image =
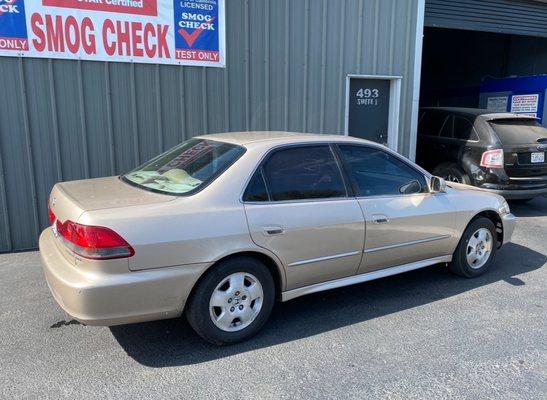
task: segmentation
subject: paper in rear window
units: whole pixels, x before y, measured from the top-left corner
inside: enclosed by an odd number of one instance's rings
[[[237,160],[246,151],[243,147],[216,141],[200,139],[191,139],[160,155],[134,170],[122,176],[124,181],[138,187],[155,192],[174,195],[192,194],[213,180]]]

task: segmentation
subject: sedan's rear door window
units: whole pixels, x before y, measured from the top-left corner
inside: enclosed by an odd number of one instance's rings
[[[266,183],[270,194],[271,200],[276,201],[346,197],[346,190],[341,173],[333,153],[328,145],[320,145],[318,146],[307,146],[286,148],[275,151],[266,161],[263,166]]]
[[[243,196],[243,201],[252,202],[257,202],[268,201],[269,197],[268,193],[263,176],[261,167],[253,176],[249,183],[245,192]]]

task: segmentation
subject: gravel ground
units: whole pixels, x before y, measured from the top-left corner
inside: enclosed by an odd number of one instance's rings
[[[512,207],[518,219],[513,242],[498,252],[495,262],[487,274],[472,280],[452,276],[443,266],[436,266],[372,282],[308,296],[276,306],[272,319],[259,336],[243,344],[220,348],[203,343],[182,319],[109,328],[83,326],[72,321],[54,302],[43,278],[37,252],[0,255],[0,398],[7,398],[191,398],[390,398],[394,399],[493,398],[545,398],[547,391],[547,272],[547,198]]]

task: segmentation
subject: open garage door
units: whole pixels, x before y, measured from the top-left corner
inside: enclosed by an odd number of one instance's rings
[[[423,47],[419,118],[425,115],[424,107],[451,108],[466,108],[471,114],[480,112],[468,109],[486,108],[491,111],[524,113],[537,116],[541,124],[546,123],[547,109],[544,105],[547,98],[547,87],[543,82],[547,69],[547,1],[512,0],[425,0],[425,23]],[[416,158],[423,163],[431,162],[435,165],[429,165],[431,171],[440,166],[439,160],[430,161],[437,153],[427,148],[427,125],[423,122],[418,124],[417,153],[425,156]],[[450,140],[460,140],[466,128],[460,121],[459,133],[450,132]],[[444,152],[442,163],[452,163],[463,169],[460,159],[448,157]],[[454,129],[455,123],[447,127]]]
[[[547,1],[501,0],[426,0],[425,15],[425,25],[431,27],[459,29],[510,34],[543,37],[547,37]]]

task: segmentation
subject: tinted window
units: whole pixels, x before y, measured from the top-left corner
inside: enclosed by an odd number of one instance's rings
[[[341,145],[339,147],[343,157],[349,169],[353,181],[356,186],[360,196],[391,195],[406,194],[423,192],[427,192],[427,186],[425,178],[423,175],[395,157],[381,150],[362,146],[355,146]]]
[[[440,137],[447,138],[452,138],[453,136],[452,132],[453,122],[453,117],[448,117],[445,122],[440,132]]]
[[[253,177],[249,183],[244,195],[243,198],[244,201],[249,201],[254,202],[261,201],[265,201],[269,200],[267,191],[263,177],[261,169],[255,173]]]
[[[277,201],[285,200],[345,197],[346,193],[341,174],[332,152],[328,146],[306,146],[285,149],[276,151],[264,164],[263,169],[270,194],[272,200]]]
[[[149,190],[162,193],[179,195],[192,192],[212,181],[238,159],[245,151],[243,147],[216,141],[197,139],[191,139],[171,149],[123,176],[124,180],[133,185]]]
[[[418,121],[418,129],[417,131],[418,135],[425,135],[425,131],[424,126],[426,122],[425,119],[426,118],[425,114],[422,113],[419,118]]]
[[[426,111],[422,117],[419,123],[418,130],[419,135],[439,136],[439,133],[447,117],[445,113],[436,112],[432,111]]]
[[[455,116],[454,123],[454,137],[458,139],[465,140],[478,140],[478,137],[476,133],[473,128],[473,124],[466,117]]]
[[[492,127],[498,136],[503,145],[513,145],[534,143],[538,142],[538,140],[547,138],[547,129],[539,124],[538,120],[519,118],[521,119],[514,118],[510,119],[506,119],[494,120],[490,122]]]

